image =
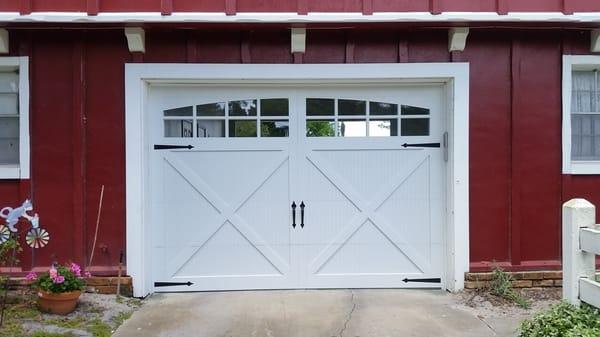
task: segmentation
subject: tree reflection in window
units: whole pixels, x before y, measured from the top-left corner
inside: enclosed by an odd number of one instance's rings
[[[335,128],[335,122],[332,120],[307,120],[307,131],[306,133],[308,137],[334,137],[336,129]]]

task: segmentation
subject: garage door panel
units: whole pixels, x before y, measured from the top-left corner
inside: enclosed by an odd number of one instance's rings
[[[281,271],[248,240],[237,228],[227,221],[201,246],[196,249],[172,276],[173,277],[196,278],[210,276],[274,275],[282,275]]]
[[[193,171],[196,176],[201,177],[203,182],[226,204],[233,209],[239,208],[273,172],[281,166],[288,156],[284,151],[260,150],[220,150],[216,149],[211,151],[192,151],[179,154],[177,158]]]
[[[290,201],[288,188],[281,188],[289,184],[289,161],[285,160],[264,182],[240,207],[236,212],[240,218],[245,219],[250,227],[256,232],[256,235],[263,239],[284,263],[287,269],[290,263],[290,250],[291,246],[290,237],[290,222],[286,221],[289,217],[289,207]]]
[[[383,222],[389,223],[392,227],[390,230],[396,233],[424,256],[429,261],[431,256],[429,248],[432,240],[430,190],[430,162],[429,157],[427,157],[398,184],[396,189],[376,209],[376,214],[381,218]]]
[[[223,222],[223,217],[219,211],[196,189],[171,165],[165,161],[163,167],[163,178],[170,183],[164,185],[164,210],[162,220],[161,234],[162,240],[157,242],[159,246],[177,248],[191,246],[199,247],[212,235]],[[168,260],[174,259],[178,249],[168,251]]]
[[[306,189],[311,191],[311,198],[306,200],[306,211],[305,218],[306,230],[314,228],[319,228],[319,235],[303,235],[302,241],[308,245],[329,243],[332,237],[335,237],[352,223],[355,222],[354,218],[359,215],[360,211],[352,201],[350,197],[345,194],[348,193],[332,183],[326,169],[325,165],[317,165],[311,162],[306,168],[304,172],[307,182]],[[306,256],[313,257],[320,252],[308,252]],[[311,157],[316,161],[315,156]]]
[[[403,251],[402,247],[398,246],[391,241],[370,220],[366,220],[351,236],[314,274],[320,275],[332,275],[389,274],[424,273]],[[354,261],[349,265],[347,261]]]

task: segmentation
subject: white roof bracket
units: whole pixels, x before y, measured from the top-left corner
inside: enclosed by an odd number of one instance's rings
[[[145,53],[145,32],[143,28],[137,27],[127,27],[123,30],[127,39],[128,47],[130,52],[140,52]]]
[[[455,51],[463,51],[466,45],[466,41],[469,33],[469,27],[458,27],[456,28],[450,28],[448,32],[448,49],[450,52]]]

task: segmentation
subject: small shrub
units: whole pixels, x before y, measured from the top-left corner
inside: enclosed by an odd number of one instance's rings
[[[565,302],[562,302],[544,311],[540,312],[530,319],[526,320],[521,323],[519,337],[596,337],[600,336],[600,310],[586,304],[582,304],[579,308]]]
[[[490,292],[494,295],[501,297],[514,303],[523,308],[528,309],[531,307],[529,300],[521,295],[512,288],[512,283],[513,279],[511,275],[507,273],[497,266],[493,271],[492,281],[490,283]]]

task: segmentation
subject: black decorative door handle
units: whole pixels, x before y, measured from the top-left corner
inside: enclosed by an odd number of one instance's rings
[[[292,211],[292,227],[295,228],[296,226],[296,207],[297,207],[294,201],[293,201],[291,205]]]
[[[302,200],[300,206],[301,212],[301,216],[300,225],[302,229],[304,226],[304,213],[305,205],[303,201]]]
[[[415,143],[413,144],[405,143],[401,145],[401,146],[405,148],[410,147],[421,147],[434,148],[438,148],[442,145],[439,143]]]
[[[154,146],[154,150],[159,150],[178,149],[192,149],[195,147],[191,145],[169,145],[159,144],[155,144]]]

